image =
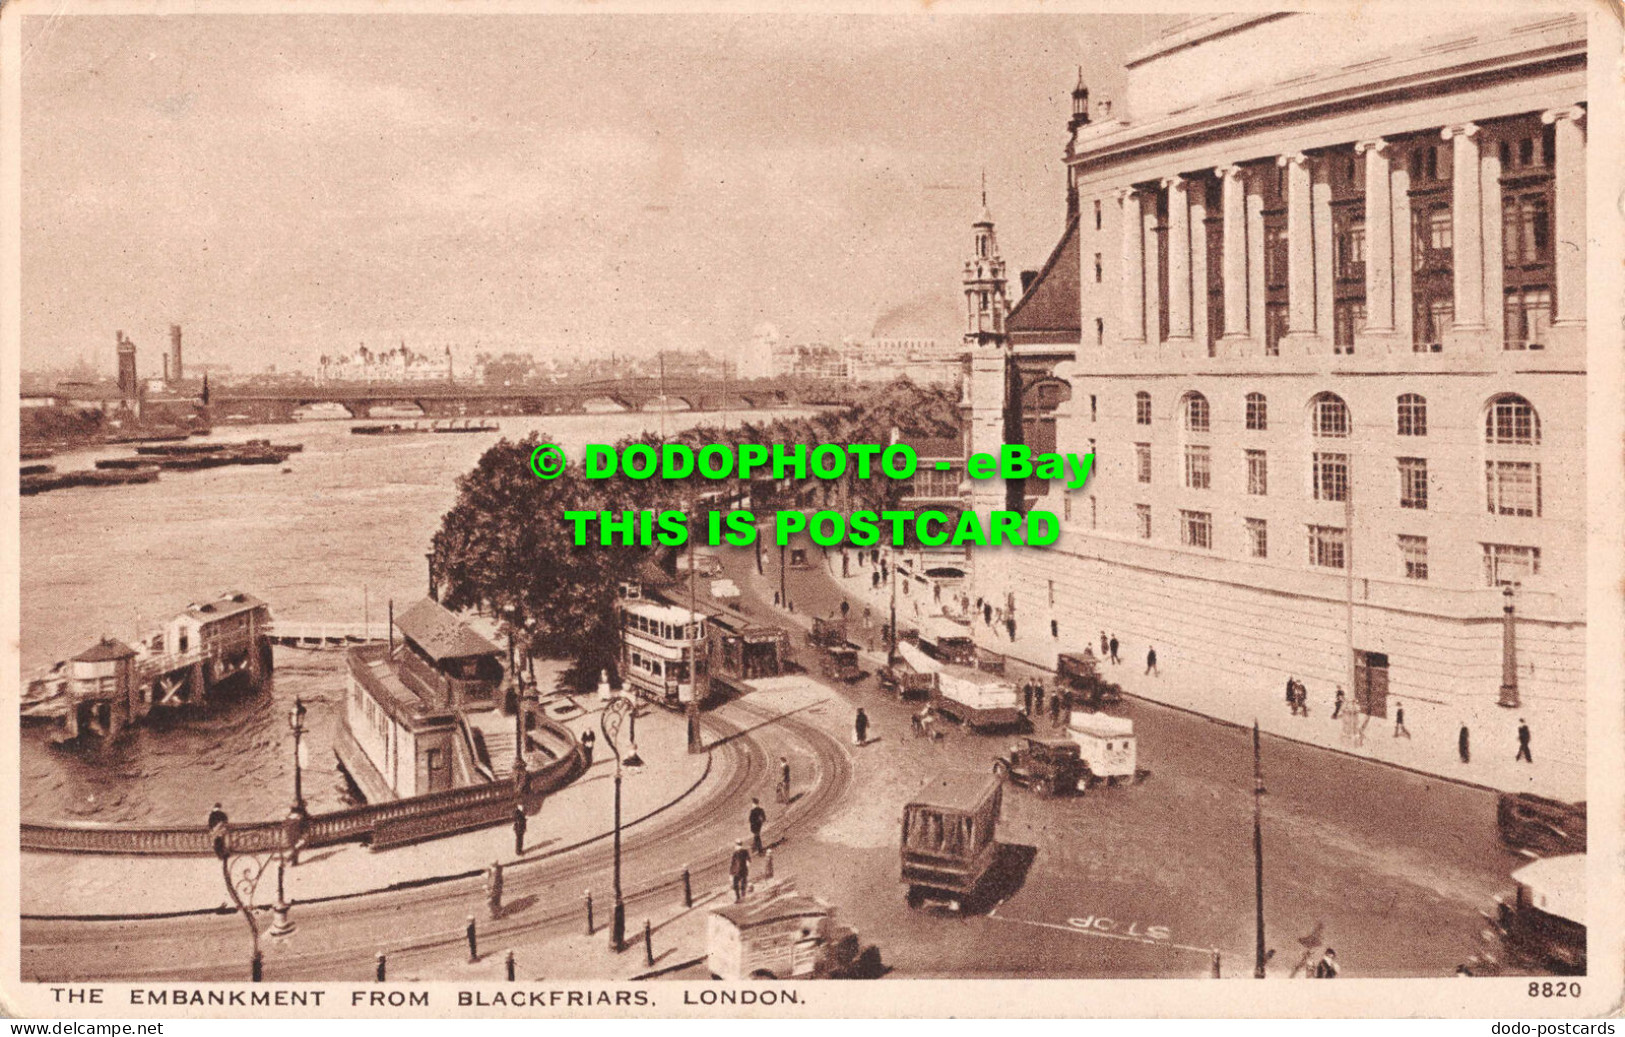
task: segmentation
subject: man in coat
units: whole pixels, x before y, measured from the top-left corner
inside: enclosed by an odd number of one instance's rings
[[[753,798],[751,810],[748,815],[748,823],[752,836],[752,848],[754,853],[759,854],[765,852],[761,836],[766,820],[766,811],[761,805],[758,799]]]
[[[1532,755],[1530,747],[1531,733],[1529,727],[1524,719],[1520,718],[1517,734],[1519,745],[1518,751],[1515,757],[1515,762],[1522,760],[1532,764]]]
[[[736,902],[742,900],[748,890],[748,880],[750,865],[750,852],[745,848],[742,840],[736,840],[735,847],[731,858],[729,867],[733,890]]]
[[[524,842],[528,821],[522,804],[516,804],[513,813],[512,825],[514,833],[516,856],[524,854]]]
[[[1328,947],[1319,963],[1315,966],[1314,978],[1338,978],[1340,974],[1340,967],[1334,949]]]
[[[868,728],[868,719],[864,710],[860,707],[857,711],[854,722],[854,728],[855,744],[861,746],[866,744]]]

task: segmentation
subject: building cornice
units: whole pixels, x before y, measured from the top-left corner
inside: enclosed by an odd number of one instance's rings
[[[1419,47],[1411,58],[1366,60],[1323,75],[1297,79],[1171,113],[1140,123],[1118,121],[1098,125],[1088,139],[1077,141],[1067,164],[1082,171],[1091,171],[1161,152],[1178,150],[1220,136],[1237,136],[1291,122],[1432,94],[1446,94],[1469,90],[1486,78],[1500,80],[1527,75],[1543,66],[1583,68],[1586,55],[1585,21],[1574,15],[1516,24],[1491,38],[1468,37],[1469,42],[1451,49],[1442,44]]]

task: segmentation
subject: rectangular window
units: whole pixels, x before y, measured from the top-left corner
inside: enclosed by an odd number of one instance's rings
[[[1264,243],[1265,277],[1267,285],[1279,287],[1286,284],[1288,277],[1288,264],[1289,250],[1286,226],[1269,226],[1265,228]]]
[[[1427,461],[1423,458],[1398,458],[1398,467],[1400,478],[1400,507],[1425,511],[1428,506]]]
[[[1482,543],[1486,585],[1491,587],[1521,583],[1539,574],[1540,551],[1537,547]]]
[[[1486,476],[1487,509],[1491,514],[1511,516],[1536,517],[1541,514],[1541,491],[1540,468],[1539,463],[1514,461],[1486,461]]]
[[[1426,402],[1423,397],[1411,393],[1400,397],[1398,404],[1397,423],[1398,434],[1402,436],[1425,436],[1427,432]]]
[[[1136,513],[1138,533],[1141,539],[1151,539],[1151,509],[1149,504],[1136,504]]]
[[[1256,558],[1268,558],[1267,526],[1265,520],[1260,518],[1245,518],[1245,526],[1250,556]]]
[[[1090,528],[1093,529],[1097,528],[1098,519],[1097,506],[1097,500],[1095,496],[1091,495],[1088,499],[1090,512]]]
[[[1181,543],[1186,546],[1208,549],[1212,548],[1212,524],[1211,513],[1185,510],[1181,510]]]
[[[1152,408],[1150,395],[1144,392],[1136,394],[1136,424],[1148,426],[1152,424]]]
[[[1104,319],[1096,317],[1095,320],[1095,325],[1097,345],[1103,345],[1104,341]]]
[[[1069,523],[1072,521],[1072,500],[1070,495],[1063,495],[1063,521]]]
[[[1271,302],[1266,305],[1265,324],[1265,350],[1267,356],[1279,356],[1279,343],[1288,333],[1289,310],[1286,302]]]
[[[1325,501],[1346,501],[1348,497],[1348,455],[1341,453],[1315,452],[1313,456],[1313,489],[1314,499]]]
[[[1426,537],[1400,534],[1397,538],[1406,580],[1428,580],[1428,546]]]
[[[1185,449],[1185,484],[1188,488],[1199,489],[1209,489],[1211,477],[1210,448],[1205,445],[1188,445]]]
[[[1354,280],[1363,278],[1366,259],[1365,224],[1363,220],[1349,220],[1337,233],[1335,243],[1335,278],[1340,279]]]
[[[1345,565],[1345,529],[1340,527],[1318,526],[1310,525],[1308,529],[1308,557],[1311,565],[1325,568],[1342,569]]]
[[[1101,252],[1094,254],[1094,279],[1095,283],[1101,283],[1103,279],[1103,264]]]
[[[1531,194],[1506,194],[1503,199],[1503,250],[1505,267],[1515,269],[1551,263],[1550,208],[1545,191]]]
[[[1098,200],[1093,201],[1094,225],[1096,230],[1102,229],[1102,203]]]
[[[1552,303],[1551,292],[1545,288],[1526,288],[1521,290],[1509,290],[1505,296],[1504,317],[1504,349],[1510,351],[1530,349],[1543,349],[1547,342],[1551,319]]]
[[[1363,301],[1338,301],[1334,307],[1334,353],[1342,355],[1352,355],[1354,351],[1356,333],[1364,329],[1366,321],[1366,308]]]
[[[1094,393],[1089,396],[1090,402],[1090,418],[1091,422],[1097,421],[1097,397]]]
[[[1247,469],[1247,491],[1249,495],[1267,495],[1268,491],[1267,478],[1267,459],[1266,452],[1262,450],[1245,450]]]
[[[1151,446],[1147,443],[1135,443],[1135,449],[1137,468],[1137,482],[1149,484],[1151,481]]]

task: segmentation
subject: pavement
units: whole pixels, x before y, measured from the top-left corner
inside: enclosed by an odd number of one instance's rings
[[[1352,695],[1340,717],[1333,718],[1333,689],[1316,687],[1308,698],[1309,716],[1293,715],[1285,703],[1286,672],[1265,689],[1245,683],[1221,667],[1202,666],[1201,661],[1174,657],[1165,647],[1159,653],[1157,674],[1146,673],[1146,645],[1120,644],[1121,664],[1102,668],[1106,678],[1120,684],[1127,694],[1248,728],[1256,719],[1264,733],[1468,784],[1508,792],[1530,792],[1578,803],[1586,798],[1585,746],[1540,744],[1541,720],[1533,720],[1535,765],[1516,760],[1518,712],[1501,708],[1491,701],[1465,709],[1418,701],[1405,701],[1407,734],[1395,734],[1394,698],[1390,698],[1388,719],[1356,715],[1351,724]],[[839,552],[822,556],[829,578],[854,605],[852,631],[863,641],[862,609],[871,608],[875,643],[880,643],[880,629],[890,612],[890,586],[870,587],[872,566],[858,567],[855,552],[846,579],[842,578]],[[1001,626],[972,622],[977,644],[1035,667],[1029,674],[1053,676],[1056,643],[1041,625],[1030,622],[1018,628],[1018,639],[1012,643]],[[940,607],[917,593],[898,593],[898,624],[905,632],[918,626],[918,617]],[[1470,728],[1470,763],[1459,759],[1457,737],[1463,722]]]
[[[575,782],[549,797],[529,822],[524,855],[516,855],[512,828],[505,825],[377,852],[357,843],[309,850],[284,876],[286,894],[295,901],[340,897],[489,867],[496,860],[506,865],[542,859],[608,834],[613,814],[614,764],[600,735],[592,768]],[[229,904],[218,861],[214,858],[68,854],[23,852],[20,856],[21,912],[25,915],[118,915],[210,910]],[[645,765],[623,770],[623,817],[626,828],[668,809],[702,813],[710,794],[722,786],[729,765],[723,754],[688,754],[685,719],[647,706],[636,720],[637,750]],[[572,715],[555,718],[578,734],[596,728],[602,705],[586,696]],[[274,866],[266,874],[266,889],[275,878]]]

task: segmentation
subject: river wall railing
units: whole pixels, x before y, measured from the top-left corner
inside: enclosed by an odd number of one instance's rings
[[[276,853],[291,850],[290,838],[297,834],[301,850],[350,842],[366,843],[376,850],[511,822],[515,805],[525,805],[530,813],[541,798],[566,786],[587,769],[586,751],[567,727],[541,716],[537,722],[569,746],[567,751],[525,775],[522,788],[517,781],[501,781],[310,815],[298,829],[281,820],[227,824],[226,846],[229,853]],[[21,847],[23,851],[164,856],[214,856],[213,834],[207,826],[126,826],[91,823],[42,823],[25,821],[21,825]]]

